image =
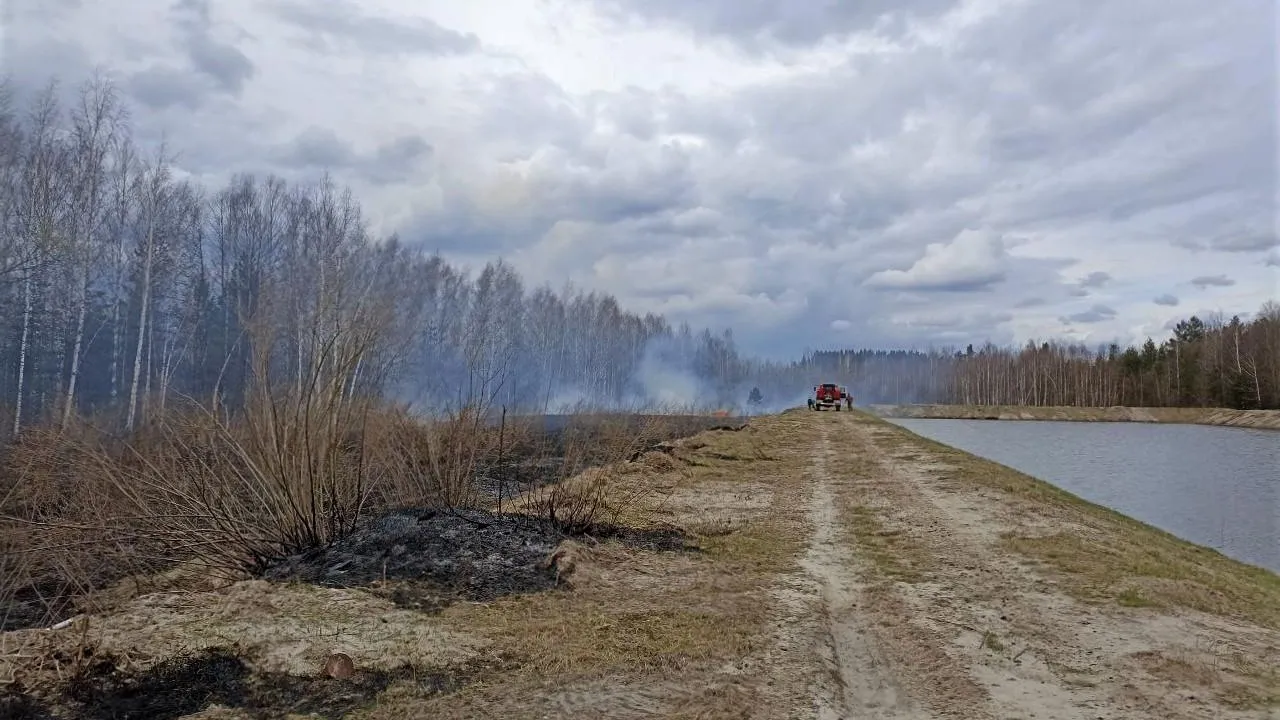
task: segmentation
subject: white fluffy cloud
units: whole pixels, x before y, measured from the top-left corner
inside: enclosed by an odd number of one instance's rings
[[[1001,343],[1060,337],[1097,343],[1163,334],[1182,306],[1246,313],[1277,294],[1274,6],[1269,0],[1169,1],[917,0],[902,2],[603,0],[382,0],[306,3],[293,0],[52,0],[11,4],[3,49],[8,71],[27,90],[56,74],[73,85],[99,65],[115,76],[130,99],[141,140],[169,139],[186,171],[212,183],[244,170],[310,178],[327,169],[359,195],[374,226],[471,264],[506,255],[534,282],[565,283],[613,292],[629,307],[734,330],[751,350],[778,356],[834,342],[862,345]]]
[[[992,232],[966,229],[949,242],[929,243],[925,248],[922,256],[905,270],[892,269],[875,272],[865,284],[875,288],[932,291],[970,291],[988,288],[1005,279],[1007,257],[1003,240]]]

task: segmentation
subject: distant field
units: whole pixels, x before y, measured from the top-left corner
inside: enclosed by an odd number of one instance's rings
[[[1135,422],[1197,424],[1280,430],[1280,410],[1240,410],[1209,408],[1107,407],[1058,407],[953,405],[921,404],[917,405],[870,405],[869,410],[882,417],[895,418],[1022,420],[1078,421],[1085,422]]]

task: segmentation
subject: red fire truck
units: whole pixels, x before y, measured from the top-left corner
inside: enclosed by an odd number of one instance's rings
[[[807,401],[811,410],[824,410],[830,408],[840,411],[843,404],[851,408],[852,404],[851,397],[848,393],[846,388],[833,383],[824,383],[814,387],[814,396]]]

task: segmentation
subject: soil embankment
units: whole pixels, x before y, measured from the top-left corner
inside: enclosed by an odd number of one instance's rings
[[[1242,410],[1207,408],[1125,407],[1073,407],[943,405],[937,404],[909,404],[905,405],[873,405],[869,409],[880,417],[895,418],[1079,421],[1084,422],[1130,422],[1196,424],[1280,430],[1280,410]]]
[[[331,575],[294,574],[287,583],[260,580],[142,595],[112,613],[83,617],[61,630],[21,630],[0,637],[0,716],[35,717],[53,704],[81,716],[252,718],[311,712],[323,717],[382,718],[996,718],[1180,720],[1277,717],[1280,703],[1280,578],[1182,541],[991,462],[948,448],[863,413],[813,413],[802,410],[754,419],[741,430],[715,430],[663,445],[631,462],[569,482],[607,483],[625,529],[602,537],[542,532],[544,546],[509,539],[514,530],[487,517],[426,518],[405,513],[383,558],[387,574],[337,584]],[[412,555],[465,545],[479,583],[533,572],[518,592],[468,592],[466,575]],[[450,601],[420,608],[386,591],[447,571],[461,583]],[[322,564],[341,571],[380,552],[364,534],[329,552]],[[336,652],[353,661],[354,676],[328,677],[321,671]],[[502,537],[467,541],[467,533],[500,533]]]

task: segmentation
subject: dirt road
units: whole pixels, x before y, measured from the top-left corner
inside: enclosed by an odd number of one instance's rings
[[[181,676],[184,697],[214,697],[192,717],[255,718],[301,711],[348,718],[608,718],[911,719],[1162,720],[1280,718],[1280,578],[1177,540],[1000,466],[929,441],[863,413],[798,411],[754,419],[745,429],[710,431],[591,475],[591,487],[605,487],[617,518],[637,531],[683,532],[691,547],[583,537],[561,543],[545,564],[516,567],[529,552],[504,557],[488,542],[487,566],[553,575],[516,594],[454,603],[408,603],[432,592],[426,580],[381,578],[365,588],[246,580],[235,585],[147,594],[61,630],[0,633],[0,711],[4,706],[4,687],[55,688],[67,658],[116,658],[126,680],[95,678],[96,702],[134,702],[136,688],[174,683],[173,655],[222,648],[216,662],[240,674],[206,688],[207,661]],[[358,672],[352,681],[317,678],[318,670],[333,651],[348,654]],[[462,532],[496,532],[491,522],[450,526],[454,543]],[[390,552],[418,553],[420,543],[404,541]]]

